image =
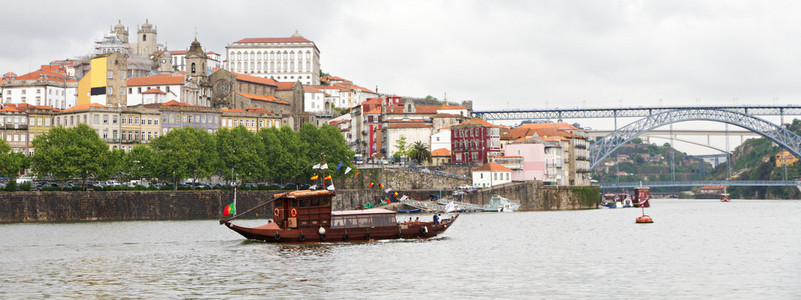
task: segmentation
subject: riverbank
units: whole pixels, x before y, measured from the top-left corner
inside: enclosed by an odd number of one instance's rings
[[[201,191],[98,191],[76,192],[17,192],[0,194],[0,223],[99,221],[222,219],[222,209],[233,201],[233,191],[215,190],[203,190]],[[597,208],[600,195],[596,187],[559,187],[543,186],[532,181],[511,184],[470,194],[458,200],[483,205],[494,194],[521,201],[521,210],[564,210]],[[375,189],[338,190],[332,206],[333,210],[361,209],[366,202],[376,203],[385,197],[382,190]],[[284,191],[237,191],[237,209],[240,213],[272,198],[276,194]],[[272,207],[268,205],[250,213],[247,218],[265,218],[272,217]],[[426,190],[397,191],[413,198],[427,199],[431,191]]]

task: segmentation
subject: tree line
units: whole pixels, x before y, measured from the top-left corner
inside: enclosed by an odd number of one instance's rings
[[[213,133],[189,127],[173,130],[152,140],[147,144],[138,144],[129,152],[109,148],[94,129],[83,123],[71,128],[55,127],[33,140],[34,154],[28,157],[20,153],[13,153],[10,146],[4,141],[0,142],[0,175],[14,180],[21,171],[28,169],[39,178],[50,178],[63,182],[80,179],[85,187],[89,179],[106,180],[113,177],[123,180],[144,179],[171,182],[176,190],[177,183],[190,178],[194,182],[216,175],[229,182],[235,179],[247,182],[275,180],[281,181],[308,178],[316,172],[310,167],[321,162],[321,153],[325,153],[325,158],[334,177],[343,175],[347,167],[353,167],[353,153],[338,128],[326,124],[319,128],[306,122],[298,133],[287,126],[280,128],[266,128],[254,133],[241,126],[232,129],[222,128]],[[337,170],[339,163],[344,165]]]

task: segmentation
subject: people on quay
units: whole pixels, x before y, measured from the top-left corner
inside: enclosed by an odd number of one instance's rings
[[[439,224],[439,218],[437,214],[434,214],[433,219],[434,224]]]
[[[415,222],[419,222],[420,220],[419,215],[417,218],[416,216]]]

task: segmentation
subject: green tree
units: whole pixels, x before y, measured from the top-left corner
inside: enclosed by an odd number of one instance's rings
[[[177,190],[177,183],[184,179],[191,178],[195,180],[211,176],[216,166],[217,155],[214,136],[203,130],[199,130],[189,127],[174,130],[153,140],[151,144],[156,154],[158,162],[158,166],[155,171],[157,177],[163,180],[172,180],[174,190]]]
[[[12,152],[12,149],[8,143],[4,140],[0,139],[0,176],[8,177],[10,182],[16,182],[19,173],[29,167],[30,162],[24,154],[17,152]]]
[[[642,139],[640,138],[635,138],[631,140],[631,143],[636,144],[642,144]]]
[[[31,160],[33,172],[39,177],[50,175],[59,180],[66,181],[76,177],[82,178],[85,187],[89,177],[102,176],[103,169],[111,164],[108,160],[112,159],[107,145],[97,134],[95,130],[91,128],[84,122],[68,129],[60,126],[53,128],[47,133],[37,136],[32,143],[36,150]]]
[[[134,146],[132,150],[124,155],[122,167],[125,177],[129,179],[147,179],[156,178],[156,170],[158,163],[155,153],[148,145],[139,144],[139,145]]]
[[[413,145],[409,152],[409,157],[421,163],[424,161],[429,161],[430,163],[431,158],[431,154],[427,146],[420,141],[416,141]]]
[[[310,165],[320,163],[321,159],[321,153],[325,153],[325,159],[331,173],[342,175],[347,167],[353,167],[352,163],[354,152],[350,150],[344,138],[337,127],[325,124],[318,128],[309,123],[303,125],[299,133],[300,139],[306,147],[305,156]],[[304,175],[310,175],[315,171],[310,168],[306,168]],[[336,168],[340,162],[344,165],[338,171]]]
[[[300,140],[299,134],[286,125],[279,129],[273,128],[262,129],[259,133],[259,137],[264,145],[265,150],[264,155],[266,168],[265,173],[271,175],[275,178],[284,179],[297,178],[301,175],[305,174],[304,171],[308,169],[310,165],[306,159],[307,145]]]
[[[393,158],[400,159],[398,158],[406,157],[408,156],[408,152],[409,150],[408,145],[406,141],[406,137],[402,135],[401,135],[399,139],[397,141],[395,146],[396,150],[397,151],[393,154]]]
[[[252,132],[248,131],[245,127],[240,125],[231,130],[223,128],[217,131],[216,136],[217,141],[216,148],[218,159],[218,165],[217,174],[228,180],[233,180],[232,176],[246,177],[248,181],[253,181],[253,178],[266,178],[266,174],[263,167],[264,163],[264,144],[260,141],[258,136]],[[231,174],[233,169],[235,174]]]

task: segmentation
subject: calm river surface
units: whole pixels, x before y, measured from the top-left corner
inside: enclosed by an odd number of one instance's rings
[[[300,245],[276,245],[247,241],[213,220],[61,223],[0,225],[2,267],[0,271],[0,299],[52,298],[367,298],[462,299],[469,298],[630,299],[639,297],[681,299],[715,298],[738,299],[801,299],[801,201],[766,201],[668,200],[656,199],[645,212],[654,218],[654,224],[634,224],[634,220],[642,212],[637,208],[572,211],[463,214],[445,234],[432,240],[407,240],[344,244]],[[249,225],[262,222],[246,219],[237,223]]]

